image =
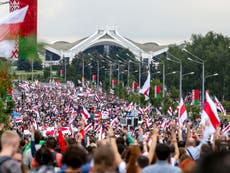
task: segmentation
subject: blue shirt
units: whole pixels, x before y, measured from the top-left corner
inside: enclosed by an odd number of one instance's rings
[[[180,173],[182,172],[180,168],[178,167],[173,166],[168,163],[166,162],[168,161],[158,161],[154,164],[146,167],[142,170],[142,173],[154,173],[152,172],[157,173]]]

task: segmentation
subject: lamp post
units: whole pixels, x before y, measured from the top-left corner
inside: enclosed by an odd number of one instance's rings
[[[205,79],[215,76],[218,76],[220,74],[216,73],[211,75],[205,76]]]
[[[99,64],[99,60],[97,60],[97,87],[99,87],[99,74],[100,76],[99,71],[99,67],[100,69]]]
[[[165,96],[165,62],[163,60],[163,99]]]
[[[141,67],[142,61],[142,57],[140,57],[139,66],[139,90],[141,87]]]
[[[194,72],[188,72],[190,73],[186,73],[181,76],[183,77],[188,75],[192,75],[196,73]]]
[[[175,60],[176,58],[176,61],[171,59],[172,58],[167,57],[166,59],[172,62],[174,62],[180,64],[180,80],[179,84],[180,96],[179,96],[181,100],[182,96],[182,63],[181,59],[180,59],[173,55],[168,52],[167,51],[167,55],[168,55],[174,58]]]
[[[213,73],[215,74],[205,76],[205,82],[206,84],[206,79],[212,77],[220,75],[217,73]]]
[[[204,99],[205,85],[205,67],[204,60],[203,60],[195,55],[191,53],[191,52],[184,48],[185,49],[181,49],[192,56],[198,60],[195,60],[190,58],[186,58],[191,61],[202,65],[202,104],[204,104]]]

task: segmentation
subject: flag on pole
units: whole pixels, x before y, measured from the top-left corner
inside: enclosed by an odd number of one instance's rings
[[[196,89],[192,90],[192,105],[195,105],[199,104],[199,95],[200,91],[198,90],[194,90]]]
[[[145,100],[148,100],[149,98],[150,84],[150,73],[148,70],[148,75],[146,80],[142,88],[139,92],[139,93],[144,94],[145,98]]]
[[[113,80],[112,81],[112,89],[116,89],[117,84],[117,80],[115,79]]]
[[[133,81],[132,87],[132,91],[135,92],[137,91],[138,85],[136,81]]]
[[[62,77],[64,77],[64,72],[65,74],[64,69],[61,69],[60,72],[60,77],[64,78]]]
[[[110,89],[110,94],[114,95],[114,90],[112,89]]]
[[[96,74],[93,74],[92,76],[92,80],[93,84],[97,85],[96,84],[97,77]]]
[[[160,86],[155,86],[154,90],[155,92],[155,98],[160,98],[160,94],[161,90]]]
[[[214,101],[218,110],[226,116],[226,111],[222,105],[219,101],[215,95],[214,100]]]
[[[84,119],[85,124],[87,124],[88,119],[90,116],[89,112],[87,111],[85,107],[84,106],[81,114],[82,116],[83,121]]]
[[[222,133],[225,134],[227,134],[230,130],[230,122],[226,127],[222,129]]]
[[[15,47],[16,40],[20,31],[20,27],[23,22],[27,12],[28,8],[28,6],[25,7],[14,11],[10,13],[6,16],[0,19],[0,57],[9,58],[12,56],[12,52],[14,51]]]
[[[183,98],[181,98],[179,106],[179,112],[178,117],[180,129],[182,127],[183,123],[187,118],[187,114],[186,107],[183,101]]]
[[[84,129],[85,133],[86,133],[91,130],[93,130],[93,126],[92,123],[88,124]]]
[[[209,121],[209,125],[208,128],[210,133],[214,133],[218,126],[220,126],[220,121],[218,116],[217,109],[215,104],[212,100],[207,92],[206,93],[206,102],[204,104],[204,108],[202,112],[201,119],[201,123],[203,123],[203,124],[207,121]]]
[[[173,111],[171,106],[170,106],[167,111],[168,115],[171,116],[173,115]]]
[[[161,111],[160,113],[159,109],[155,108],[156,112],[157,115],[161,115]]]

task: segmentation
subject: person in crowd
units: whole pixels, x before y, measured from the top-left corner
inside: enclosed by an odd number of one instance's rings
[[[157,158],[157,162],[154,164],[150,166],[145,167],[142,172],[145,173],[153,173],[151,172],[158,173],[162,173],[160,172],[169,173],[180,173],[181,171],[181,169],[177,167],[170,165],[168,162],[170,155],[170,149],[168,145],[166,144],[157,144],[155,152]]]
[[[127,148],[126,155],[125,159],[127,167],[127,173],[130,173],[137,172],[138,168],[137,163],[136,165],[137,159],[141,154],[141,153],[140,149],[138,145],[131,145]]]
[[[81,167],[86,163],[87,159],[87,154],[86,150],[82,147],[78,145],[71,145],[70,147],[69,145],[63,154],[62,160],[62,164],[66,165],[58,172],[61,173],[77,173],[81,172]]]
[[[144,168],[149,165],[149,160],[147,156],[141,155],[137,158],[137,164],[138,170],[137,168],[137,173],[141,173]]]
[[[192,173],[229,173],[230,167],[230,153],[229,151],[227,152],[214,152],[207,155],[198,162],[197,165]],[[228,146],[229,148],[230,146],[230,145]]]
[[[93,159],[93,164],[92,173],[105,173],[110,172],[112,173],[116,171],[116,168],[115,155],[114,151],[112,147],[108,145],[105,145],[100,147],[95,151]]]
[[[0,172],[3,173],[22,173],[21,164],[21,162],[19,162],[15,159],[12,157],[16,154],[19,147],[20,142],[20,138],[16,132],[7,130],[1,136],[1,143],[0,162]]]
[[[35,160],[37,164],[38,165],[29,172],[31,173],[55,173],[55,169],[53,165],[53,155],[49,148],[48,148],[45,146],[41,147],[37,152],[36,150],[35,156]]]
[[[34,155],[35,157],[35,152],[39,149],[40,149],[42,145],[40,143],[41,137],[41,133],[39,131],[35,131],[33,127],[31,125],[31,133],[32,135],[30,147],[24,151],[23,156],[23,164],[27,167],[25,168],[30,169],[32,168],[32,163]],[[33,145],[32,143],[33,141]]]

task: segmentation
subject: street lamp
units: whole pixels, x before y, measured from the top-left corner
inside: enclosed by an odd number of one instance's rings
[[[196,73],[194,72],[188,72],[190,73],[186,73],[181,76],[183,77],[188,75],[192,75]]]
[[[218,76],[220,74],[216,73],[211,75],[205,76],[205,79],[215,76]]]
[[[172,74],[176,74],[177,72],[178,71],[175,71],[165,74],[165,76],[171,75]]]
[[[175,60],[176,58],[176,61],[171,59],[172,58],[167,57],[166,59],[169,61],[174,62],[180,64],[180,83],[179,81],[180,85],[179,83],[180,97],[181,100],[182,96],[182,60],[173,55],[168,52],[167,51],[167,55],[168,55],[174,58]]]
[[[185,49],[181,49],[192,56],[198,60],[190,59],[192,58],[187,58],[188,60],[202,65],[202,104],[204,104],[204,99],[205,85],[205,67],[204,60],[203,60],[197,56],[191,53],[191,52],[184,48]]]

